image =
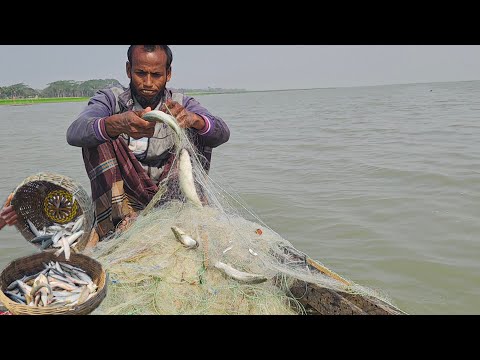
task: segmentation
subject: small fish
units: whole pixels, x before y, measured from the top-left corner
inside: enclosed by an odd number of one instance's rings
[[[10,291],[16,288],[18,284],[18,280],[13,281],[10,285],[7,286],[6,290],[9,291]]]
[[[47,228],[48,231],[55,231],[55,232],[59,231],[64,230],[64,227],[63,227],[59,225],[52,225]]]
[[[196,240],[192,238],[179,228],[175,226],[172,226],[171,229],[175,236],[177,240],[183,244],[186,248],[192,249],[196,248],[200,245],[199,244]]]
[[[48,239],[43,242],[42,243],[40,248],[43,250],[49,247],[53,244],[53,240],[51,238],[49,239]]]
[[[62,276],[60,276],[54,273],[50,273],[49,276],[53,281],[58,280],[62,282],[67,283],[67,284],[75,286],[74,282],[67,278]]]
[[[67,238],[67,241],[70,246],[79,238],[84,234],[84,230],[80,230],[76,232],[75,232]]]
[[[186,199],[191,202],[198,207],[202,208],[203,206],[199,197],[196,190],[193,176],[192,167],[190,156],[187,150],[183,148],[180,153],[179,162],[179,185],[182,192]]]
[[[86,301],[89,295],[90,295],[90,291],[87,286],[83,286],[78,299],[78,303],[79,305]]]
[[[30,242],[35,244],[38,243],[43,243],[43,242],[52,238],[52,235],[40,235],[42,236],[38,236],[31,240]]]
[[[26,305],[25,300],[25,298],[17,294],[13,293],[9,291],[5,291],[5,293],[9,298],[18,303]]]
[[[53,243],[56,244],[57,244],[61,237],[65,235],[66,234],[66,230],[62,230],[58,232],[53,236],[52,240],[53,238]]]
[[[82,214],[77,220],[74,225],[72,229],[71,230],[72,233],[74,233],[82,227],[84,219],[84,217]]]
[[[233,248],[233,246],[229,246],[231,247],[227,247],[223,252],[223,254],[224,254]]]
[[[90,276],[83,272],[73,271],[73,274],[79,278],[79,279],[88,283],[88,284],[92,284],[93,282],[93,281]]]
[[[251,249],[249,248],[250,255],[251,254],[254,256],[258,256],[258,254]]]
[[[164,112],[157,110],[153,110],[143,115],[142,119],[149,121],[161,122],[167,125],[172,128],[179,138],[182,131],[175,118],[172,116]]]
[[[70,245],[65,237],[63,238],[62,239],[63,243],[63,247],[65,255],[66,262],[67,261],[69,261],[70,257]]]
[[[49,284],[53,290],[53,288],[60,288],[68,291],[72,291],[76,289],[76,287],[67,283],[57,280],[50,280]]]
[[[29,226],[31,231],[35,236],[36,237],[42,236],[43,235],[35,226],[28,218],[27,221],[27,222]]]
[[[73,266],[72,265],[61,262],[60,264],[59,262],[59,266],[61,266],[71,270],[78,271],[84,273],[86,273],[86,271],[80,268]],[[57,263],[58,265],[58,262]]]
[[[228,276],[238,281],[245,283],[252,284],[256,284],[264,282],[268,280],[265,276],[261,275],[244,272],[234,269],[231,265],[223,263],[219,261],[213,265],[218,269],[222,271]]]

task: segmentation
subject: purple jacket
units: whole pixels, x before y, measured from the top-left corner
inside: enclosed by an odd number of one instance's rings
[[[69,127],[67,131],[66,138],[69,145],[89,148],[98,146],[108,140],[102,119],[112,115],[125,112],[133,109],[133,101],[130,89],[115,87],[106,89],[100,90],[89,100],[88,104],[73,123]],[[226,123],[220,118],[214,116],[197,101],[192,97],[183,95],[183,105],[188,111],[193,112],[201,116],[206,120],[207,126],[207,130],[202,133],[195,129],[187,129],[191,139],[198,149],[206,157],[207,163],[203,165],[208,172],[211,159],[212,149],[228,141],[230,136],[230,132]],[[166,89],[166,98],[172,98],[172,90]]]

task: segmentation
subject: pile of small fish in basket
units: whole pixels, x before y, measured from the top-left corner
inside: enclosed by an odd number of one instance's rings
[[[72,179],[60,174],[48,173],[39,173],[25,179],[14,191],[11,203],[18,215],[16,227],[20,234],[40,252],[14,260],[4,268],[0,274],[0,301],[12,315],[83,315],[91,313],[105,299],[107,288],[107,275],[101,264],[97,261],[81,253],[93,227],[94,215],[93,205],[90,197],[84,189]]]
[[[63,252],[67,261],[69,260],[72,247],[76,245],[79,238],[84,234],[84,230],[82,228],[84,220],[84,216],[80,215],[76,220],[65,224],[54,223],[51,225],[40,230],[36,228],[34,224],[28,219],[26,220],[29,226],[31,231],[35,236],[30,242],[42,250],[49,250],[57,249],[54,254],[58,256]]]
[[[106,289],[105,273],[100,263],[78,252],[75,246],[84,233],[84,215],[82,214],[70,222],[63,224],[54,222],[40,230],[28,219],[24,219],[35,238],[28,240],[42,252],[38,254],[15,260],[0,274],[0,301],[14,314],[87,314],[94,310],[105,297]]]
[[[82,228],[84,216],[80,215],[76,220],[65,224],[54,223],[40,230],[36,228],[32,221],[25,219],[31,231],[35,236],[30,242],[41,249],[54,251],[54,255],[58,257],[63,253],[66,262],[52,261],[43,264],[44,269],[32,275],[25,275],[20,279],[16,279],[7,286],[3,293],[13,301],[20,304],[37,307],[73,305],[82,304],[96,294],[97,286],[85,270],[67,263],[70,259],[72,247],[76,245],[77,241],[85,232]]]
[[[73,305],[80,305],[96,294],[97,286],[89,275],[84,270],[64,262],[50,261],[48,264],[44,263],[44,269],[37,273],[11,282],[5,289],[4,294],[17,303],[36,307]]]

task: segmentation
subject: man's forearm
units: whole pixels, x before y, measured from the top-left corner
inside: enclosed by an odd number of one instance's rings
[[[111,139],[110,138],[106,131],[104,119],[114,114],[115,112],[115,96],[111,90],[102,90],[89,100],[87,107],[80,113],[78,117],[69,127],[67,131],[67,142],[73,146],[89,148],[91,147],[95,147]]]
[[[194,118],[194,122],[192,126],[194,128],[197,130],[201,131],[201,130],[205,129],[206,125],[206,120],[201,116],[197,114],[193,113]]]
[[[115,138],[119,136],[120,134],[124,133],[124,122],[125,114],[115,114],[104,119],[106,134],[111,138]]]
[[[67,143],[73,146],[90,148],[91,147],[95,147],[103,143],[109,139],[102,123],[102,118],[98,119],[93,118],[88,120],[86,119],[80,118],[73,122],[70,126],[67,131]]]

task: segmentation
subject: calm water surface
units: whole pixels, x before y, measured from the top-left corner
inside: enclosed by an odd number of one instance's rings
[[[196,96],[197,100],[226,121],[231,129],[231,141],[214,150],[211,175],[227,181],[257,215],[268,225],[296,247],[340,274],[358,283],[387,293],[397,306],[412,314],[480,314],[480,247],[478,239],[480,232],[480,122],[480,81],[266,92]],[[80,103],[0,106],[0,200],[4,198],[26,177],[41,171],[52,171],[74,178],[91,193],[81,157],[81,149],[69,146],[65,141],[66,128],[86,104]],[[33,253],[33,249],[13,227],[0,231],[0,265],[2,269],[13,259]]]

